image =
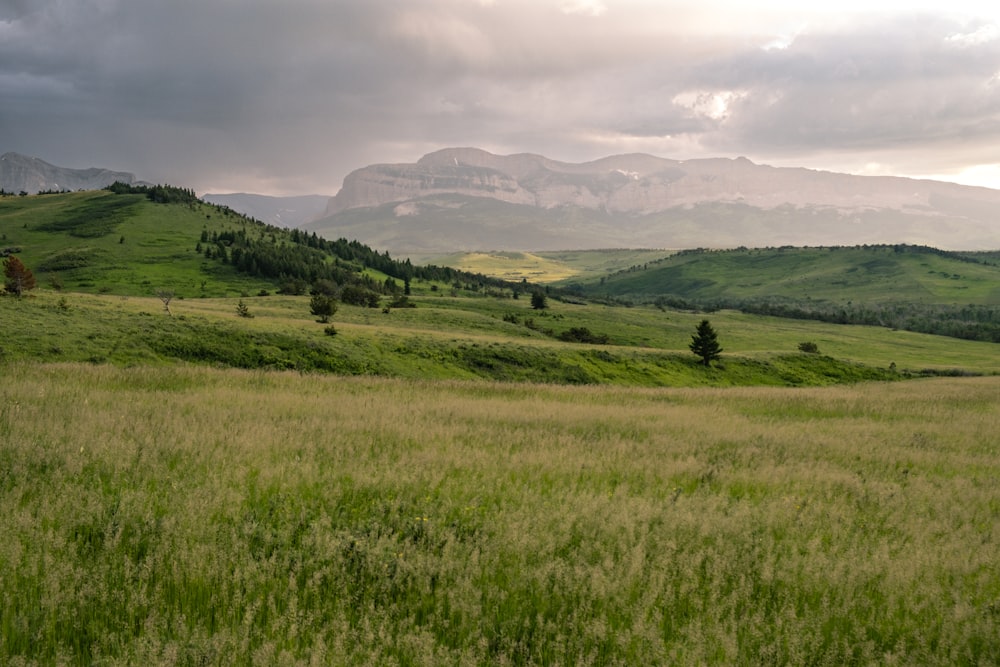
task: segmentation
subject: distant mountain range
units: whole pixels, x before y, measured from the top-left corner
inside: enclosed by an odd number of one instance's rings
[[[69,191],[101,189],[118,181],[131,184],[136,182],[133,174],[100,168],[74,169],[55,166],[38,158],[26,156],[11,151],[0,156],[0,188],[6,192],[35,194],[46,191]]]
[[[676,161],[643,154],[617,155],[581,164],[563,163],[536,154],[497,155],[475,148],[450,148],[429,154],[412,164],[375,164],[350,173],[336,196],[274,197],[250,194],[209,194],[203,198],[270,224],[313,231],[329,239],[348,238],[400,256],[436,256],[471,250],[551,250],[617,248],[662,248],[912,244],[959,250],[1000,250],[1000,190],[896,177],[857,176],[799,168],[777,168],[753,163],[745,158]],[[68,169],[15,153],[0,155],[0,188],[12,193],[102,188],[114,182],[139,183],[131,173],[98,168]]]
[[[531,154],[499,156],[474,148],[451,148],[429,154],[412,164],[375,164],[348,174],[339,193],[329,201],[324,217],[303,226],[328,238],[347,237],[397,254],[481,250],[553,250],[621,247],[658,248],[907,243],[954,249],[1000,249],[1000,191],[927,180],[849,175],[798,168],[778,168],[756,164],[745,158],[677,161],[641,154],[612,156],[581,164],[566,163]]]

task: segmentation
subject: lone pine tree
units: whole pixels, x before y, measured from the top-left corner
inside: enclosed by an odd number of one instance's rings
[[[14,255],[10,255],[4,261],[4,266],[5,286],[6,290],[17,296],[21,296],[24,292],[36,288],[36,280],[30,270]]]
[[[719,359],[722,351],[717,339],[717,334],[708,320],[702,320],[697,327],[689,347],[692,352],[701,358],[704,365],[710,366],[711,361]]]

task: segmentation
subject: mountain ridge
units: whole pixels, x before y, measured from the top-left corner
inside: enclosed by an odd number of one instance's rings
[[[930,196],[978,193],[979,197],[1000,202],[1000,190],[930,180],[890,176],[862,176],[796,167],[775,167],[757,164],[744,157],[675,160],[639,153],[613,155],[582,163],[566,163],[530,153],[500,156],[475,148],[447,148],[427,154],[414,163],[370,165],[350,173],[326,210],[329,216],[348,209],[408,200],[415,192],[421,196],[448,193],[490,197],[508,202],[547,208],[570,204],[614,212],[648,214],[681,205],[712,201],[740,202],[772,208],[784,204],[895,208],[930,206]]]
[[[129,184],[136,184],[136,177],[131,173],[96,167],[78,169],[55,166],[37,157],[28,156],[14,152],[7,152],[0,156],[0,189],[14,193],[25,192],[31,194],[47,191],[68,191],[101,189],[117,181]]]
[[[674,160],[641,153],[613,155],[582,163],[566,163],[528,152],[504,156],[469,147],[444,149],[427,154],[414,163],[372,165],[351,172],[327,207],[325,217],[305,226],[325,236],[351,236],[397,253],[476,250],[558,250],[609,247],[662,248],[788,245],[850,245],[870,243],[912,243],[952,249],[1000,249],[1000,190],[929,180],[887,176],[861,176],[796,167],[775,167],[757,164],[744,157]]]

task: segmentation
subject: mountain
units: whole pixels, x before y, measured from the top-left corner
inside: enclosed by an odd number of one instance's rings
[[[499,156],[474,148],[449,148],[429,154],[412,164],[377,164],[354,171],[346,177],[339,193],[329,201],[324,218],[303,226],[329,238],[350,237],[397,254],[473,250],[547,250],[619,247],[720,247],[786,245],[846,245],[884,243],[911,243],[951,249],[990,249],[1000,247],[1000,191],[927,180],[850,175],[799,168],[779,168],[756,164],[745,158],[676,161],[643,154],[617,155],[578,165],[531,154]]]
[[[101,168],[75,169],[60,167],[48,163],[38,158],[26,156],[11,151],[0,156],[0,188],[6,192],[35,194],[44,191],[69,191],[101,189],[118,181],[129,184],[135,183],[134,175],[127,172],[119,172]]]
[[[301,226],[322,216],[330,198],[323,195],[310,195],[286,197],[279,197],[242,193],[230,194],[207,194],[202,197],[203,201],[227,207],[235,211],[269,224],[291,228]]]

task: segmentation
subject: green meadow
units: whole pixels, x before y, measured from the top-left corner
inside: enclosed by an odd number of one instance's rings
[[[157,204],[139,195],[102,192],[0,198],[0,249],[14,248],[40,284],[25,297],[0,299],[0,665],[977,665],[1000,664],[1000,360],[997,344],[895,329],[718,310],[670,309],[631,290],[599,302],[552,286],[544,309],[533,309],[530,292],[556,269],[597,290],[653,273],[677,258],[626,251],[494,256],[489,262],[536,262],[537,278],[503,284],[468,271],[423,273],[357,246],[315,264],[377,292],[374,308],[341,302],[328,324],[316,321],[309,294],[279,293],[290,277],[251,275],[233,266],[240,237],[296,260],[317,255],[304,239],[202,203]],[[991,256],[974,257],[960,275],[936,253],[896,253],[885,258],[915,264],[913,276],[928,277],[929,305],[939,307],[952,287],[992,308]],[[709,318],[723,348],[721,359],[707,368],[687,348],[700,320]],[[751,272],[732,269],[733,285],[770,279],[774,255]],[[861,300],[877,293],[844,263]],[[606,343],[583,344],[565,335],[586,330]]]
[[[655,295],[667,293],[694,299],[754,299],[779,297],[818,301],[876,303],[896,301],[910,303],[1000,305],[1000,266],[986,254],[944,252],[918,246],[869,246],[857,247],[742,249],[723,251],[689,251],[614,273],[591,290],[611,295]]]
[[[662,260],[670,255],[671,251],[647,249],[592,250],[521,252],[504,251],[459,253],[443,256],[429,256],[428,261],[435,263],[515,281],[524,279],[534,283],[549,283],[598,279],[608,274],[630,267],[645,265]]]
[[[944,378],[817,388],[616,388],[332,376],[180,366],[15,363],[5,365],[0,408],[0,657],[5,664],[309,665],[996,664],[1000,659],[1000,460],[997,449],[999,378]]]
[[[189,363],[234,367],[410,378],[468,379],[645,386],[822,385],[869,380],[892,381],[920,375],[976,375],[1000,373],[1000,358],[993,343],[960,340],[877,327],[847,326],[721,311],[708,315],[643,307],[627,308],[551,301],[545,311],[532,310],[529,300],[478,296],[411,296],[412,308],[377,309],[341,304],[329,325],[319,324],[310,311],[310,296],[283,296],[173,299],[169,316],[158,298],[38,290],[28,298],[0,298],[0,314],[5,334],[0,344],[0,360],[163,365]],[[724,348],[721,361],[706,369],[686,348],[698,321],[709,316]],[[557,336],[576,327],[609,337],[609,345],[562,342]],[[816,344],[819,354],[801,353],[797,347],[805,341]],[[238,317],[237,304],[244,303],[252,318]]]

